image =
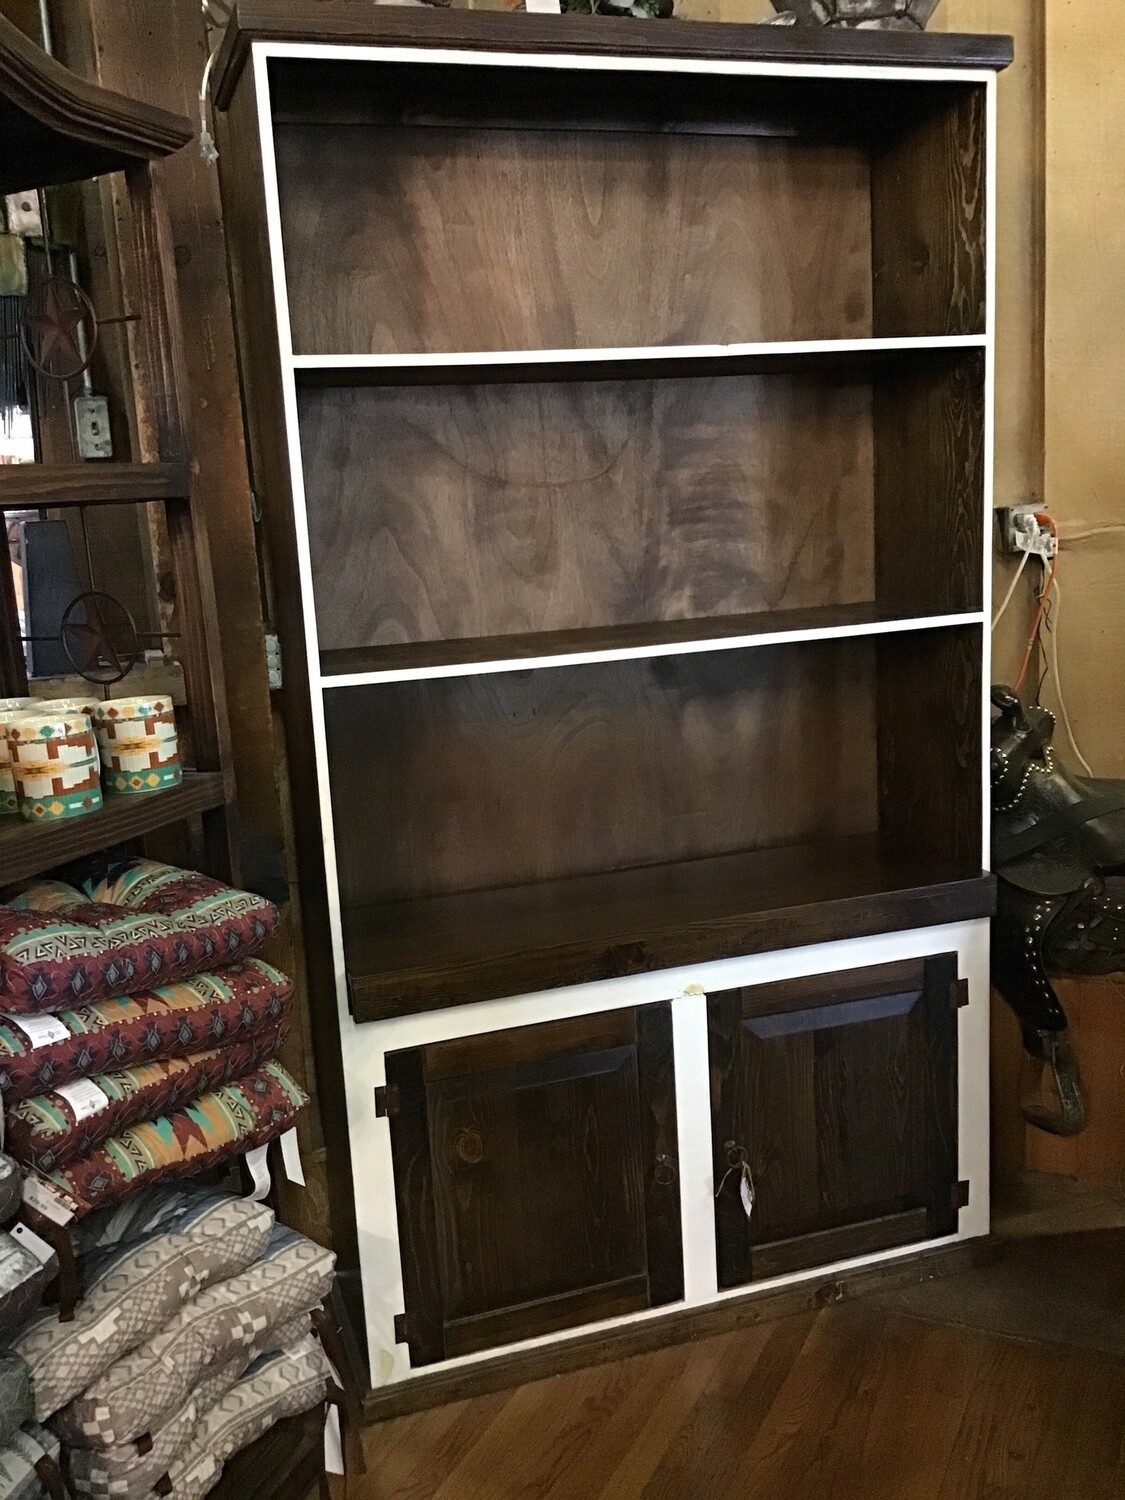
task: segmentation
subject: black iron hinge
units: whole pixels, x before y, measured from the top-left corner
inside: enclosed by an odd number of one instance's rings
[[[396,1343],[403,1344],[408,1342],[408,1320],[406,1312],[395,1315],[393,1321],[394,1338]]]
[[[970,1195],[970,1180],[961,1180],[953,1185],[951,1195],[952,1204],[955,1210],[959,1210],[968,1207]]]
[[[400,1102],[399,1086],[392,1084],[384,1086],[376,1086],[374,1090],[376,1111],[377,1118],[392,1118],[396,1116],[399,1110]]]
[[[951,1007],[955,1010],[966,1007],[969,1003],[969,984],[967,979],[957,979],[951,982],[950,993]]]

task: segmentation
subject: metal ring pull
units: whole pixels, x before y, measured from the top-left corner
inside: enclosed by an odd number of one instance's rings
[[[666,1187],[671,1185],[675,1182],[677,1175],[676,1167],[671,1157],[666,1154],[662,1154],[657,1157],[654,1172],[654,1180],[658,1186]]]
[[[727,1164],[727,1168],[719,1182],[714,1195],[718,1199],[731,1175],[738,1173],[740,1197],[744,1213],[748,1221],[751,1219],[756,1200],[756,1189],[746,1149],[733,1141],[727,1141],[724,1146]]]

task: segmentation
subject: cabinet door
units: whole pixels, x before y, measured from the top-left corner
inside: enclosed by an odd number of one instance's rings
[[[720,993],[708,997],[719,1285],[729,1287],[957,1231],[956,1008],[960,997],[955,954]]]
[[[406,1304],[406,1336],[413,1364],[420,1365],[677,1300],[683,1286],[670,1004],[659,1004],[444,1042],[387,1056],[388,1100]]]

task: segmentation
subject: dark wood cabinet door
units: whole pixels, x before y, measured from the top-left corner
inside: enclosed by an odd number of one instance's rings
[[[956,1018],[960,996],[955,954],[718,993],[708,999],[719,1286],[725,1288],[957,1231]]]
[[[406,1336],[415,1366],[676,1300],[683,1287],[670,1004],[659,1004],[450,1041],[389,1055],[387,1076],[406,1306]]]

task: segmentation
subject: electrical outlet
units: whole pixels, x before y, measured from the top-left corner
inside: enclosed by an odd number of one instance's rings
[[[1001,507],[996,510],[1001,552],[1010,555],[1026,553],[1048,558],[1053,557],[1057,549],[1057,541],[1050,528],[1038,519],[1047,509],[1042,505],[1020,505],[1009,507]]]
[[[108,403],[105,397],[89,394],[79,396],[74,399],[75,424],[79,457],[86,460],[110,459],[113,455],[112,437],[110,429]]]

